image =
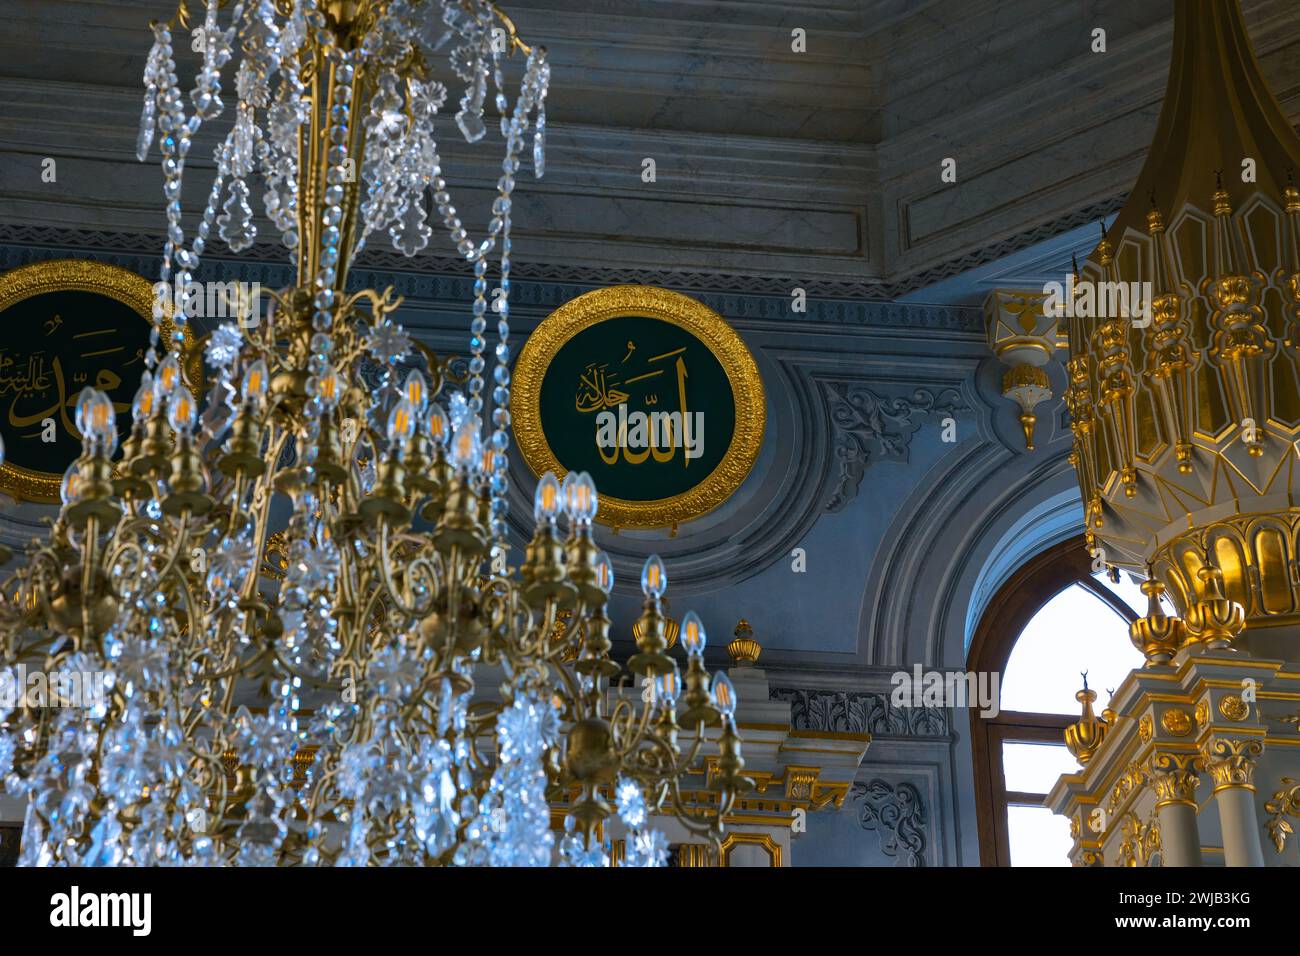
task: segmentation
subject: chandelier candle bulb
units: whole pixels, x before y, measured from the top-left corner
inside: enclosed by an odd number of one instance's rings
[[[476,472],[481,464],[482,450],[481,429],[477,418],[470,417],[458,427],[452,441],[451,461],[459,474],[468,476]]]
[[[602,551],[599,555],[597,565],[597,572],[598,586],[607,594],[612,590],[614,579],[614,574],[612,564],[607,554]]]
[[[442,447],[447,445],[450,435],[450,427],[446,413],[441,406],[435,403],[430,406],[426,420],[428,435],[435,444]]]
[[[403,388],[405,396],[418,416],[423,416],[428,405],[428,388],[423,374],[417,369],[410,372],[406,377]]]
[[[711,695],[715,705],[724,719],[730,722],[734,717],[736,702],[736,697],[734,687],[725,672],[719,670],[714,674],[711,691]]]
[[[542,523],[554,524],[560,512],[561,492],[560,484],[553,472],[546,472],[539,481],[534,496],[534,517],[537,522]]]
[[[594,482],[587,472],[570,472],[566,475],[562,488],[565,501],[565,510],[570,520],[584,526],[590,526],[596,514],[598,508]]]
[[[667,578],[663,563],[658,554],[652,554],[647,559],[644,565],[641,580],[642,591],[647,598],[657,600],[662,596],[667,586]]]
[[[242,394],[245,402],[258,406],[264,401],[268,388],[268,372],[265,360],[260,358],[247,367],[242,384]]]
[[[95,448],[111,458],[117,448],[116,416],[111,402],[106,394],[94,388],[88,386],[83,389],[78,398],[75,415],[75,422],[79,432],[90,439]]]
[[[701,657],[706,645],[706,633],[703,625],[698,615],[693,611],[687,611],[682,620],[681,631],[682,644],[690,658]]]

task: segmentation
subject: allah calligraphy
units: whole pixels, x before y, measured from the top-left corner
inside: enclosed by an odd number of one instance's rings
[[[591,291],[564,304],[537,326],[524,344],[514,368],[510,410],[512,427],[523,459],[536,474],[586,472],[594,479],[600,495],[596,520],[616,529],[674,528],[711,510],[733,493],[752,468],[762,442],[766,402],[757,368],[743,341],[721,316],[696,300],[670,290],[646,286],[619,286]]]
[[[643,464],[649,457],[660,464],[672,461],[681,449],[683,468],[703,455],[704,415],[702,411],[691,412],[688,407],[686,385],[688,375],[685,346],[646,358],[644,366],[628,365],[637,350],[634,340],[626,342],[626,353],[619,363],[590,363],[581,374],[575,398],[575,410],[581,413],[595,413],[595,443],[602,460],[611,466],[621,459],[631,465]],[[655,408],[660,403],[660,390],[665,390],[678,404],[675,410],[629,411],[629,402],[634,396],[644,406]]]

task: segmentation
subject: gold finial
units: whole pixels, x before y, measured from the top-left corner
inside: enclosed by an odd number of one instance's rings
[[[733,661],[739,666],[751,666],[756,663],[762,649],[758,642],[753,639],[753,629],[747,620],[742,618],[734,629],[734,638],[727,646],[728,653]]]
[[[1186,625],[1191,639],[1203,643],[1207,649],[1220,649],[1229,647],[1245,627],[1245,612],[1243,606],[1225,597],[1222,571],[1211,564],[1208,548],[1204,553],[1205,564],[1197,571],[1197,577],[1202,583],[1202,597],[1187,610]]]
[[[1287,171],[1288,184],[1283,191],[1284,204],[1284,208],[1287,213],[1295,213],[1300,214],[1300,190],[1296,189],[1294,178],[1294,171],[1288,166]]]
[[[1099,748],[1106,735],[1107,727],[1094,713],[1092,706],[1097,697],[1097,693],[1087,687],[1087,671],[1082,674],[1083,680],[1083,689],[1076,693],[1076,700],[1082,704],[1082,712],[1080,720],[1066,727],[1064,733],[1065,744],[1071,753],[1079,762],[1081,766],[1086,766]]]
[[[1212,196],[1213,204],[1213,211],[1216,216],[1223,216],[1230,215],[1232,211],[1228,194],[1224,187],[1222,177],[1222,169],[1215,171],[1216,179],[1216,188]]]
[[[1031,412],[1022,412],[1019,417],[1020,422],[1025,435],[1026,443],[1026,448],[1029,452],[1034,450],[1033,434],[1036,421],[1036,415]]]
[[[1187,627],[1181,618],[1166,616],[1159,599],[1166,589],[1162,583],[1154,578],[1152,566],[1147,564],[1147,578],[1139,587],[1148,599],[1148,614],[1130,624],[1130,639],[1134,646],[1143,653],[1148,667],[1167,663],[1178,649],[1188,638]]]
[[[1149,234],[1154,235],[1164,231],[1165,228],[1162,215],[1156,203],[1156,197],[1153,189],[1149,195],[1151,207],[1147,214],[1147,224]]]
[[[1114,692],[1114,688],[1109,688],[1106,690],[1108,697],[1108,702],[1101,714],[1101,718],[1109,728],[1113,728],[1117,719],[1117,713],[1111,708],[1110,703],[1113,699]]]
[[[1100,221],[1101,238],[1097,248],[1098,264],[1104,269],[1110,266],[1112,262],[1113,247],[1107,238],[1104,219]]]

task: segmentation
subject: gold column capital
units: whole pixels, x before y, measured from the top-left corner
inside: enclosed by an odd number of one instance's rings
[[[1199,763],[1209,773],[1214,784],[1214,794],[1226,789],[1239,788],[1254,792],[1253,777],[1257,758],[1263,751],[1263,743],[1256,738],[1231,739],[1216,737],[1208,740],[1201,747]]]
[[[1169,805],[1187,805],[1196,808],[1195,791],[1199,783],[1198,769],[1202,757],[1196,752],[1167,752],[1161,751],[1152,754],[1148,762],[1147,773],[1157,797],[1156,809]]]

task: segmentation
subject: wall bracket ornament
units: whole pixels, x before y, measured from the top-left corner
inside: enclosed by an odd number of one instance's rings
[[[990,350],[1008,367],[1002,378],[1002,395],[1020,406],[1019,419],[1024,433],[1027,452],[1034,450],[1035,407],[1054,396],[1045,366],[1054,358],[1057,341],[1057,318],[1046,306],[1046,294],[1041,292],[997,289],[990,292],[984,303],[987,340]]]

